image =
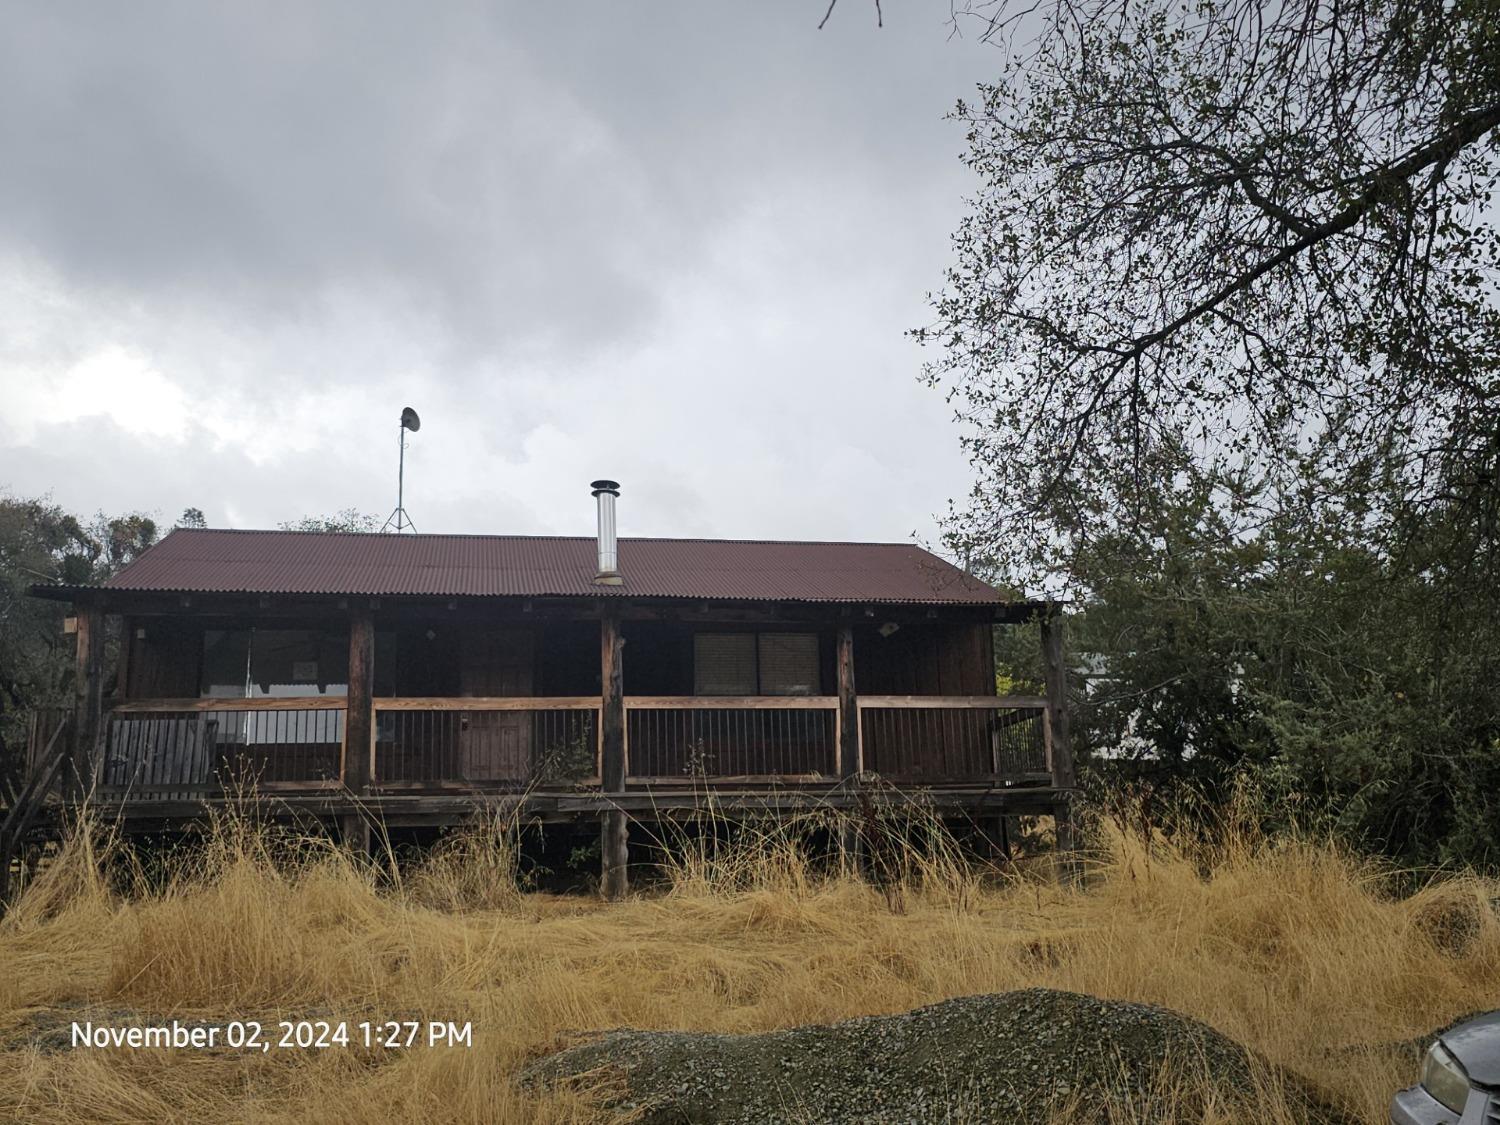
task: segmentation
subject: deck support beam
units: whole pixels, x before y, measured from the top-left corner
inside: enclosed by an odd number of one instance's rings
[[[343,784],[358,801],[368,799],[371,789],[373,766],[373,691],[374,631],[372,611],[366,606],[351,606],[349,619],[348,689],[343,757]],[[344,843],[359,854],[368,854],[371,846],[370,822],[363,813],[356,811],[341,816],[340,830]]]
[[[1054,807],[1056,846],[1062,860],[1065,874],[1071,874],[1077,841],[1072,809],[1071,796],[1077,782],[1071,742],[1070,720],[1067,705],[1067,672],[1064,658],[1063,620],[1059,609],[1052,607],[1041,619],[1041,640],[1050,731],[1051,757],[1050,767],[1052,787],[1060,792],[1061,798]]]
[[[604,605],[600,619],[601,687],[600,743],[601,747],[601,788],[604,794],[624,794],[627,770],[621,633],[618,611],[614,606]],[[628,894],[628,815],[621,809],[608,809],[601,814],[601,892],[606,899],[616,900]]]
[[[103,694],[104,615],[98,606],[86,603],[75,606],[76,642],[72,742],[70,755],[72,766],[69,784],[76,796],[81,797],[87,794],[97,773],[99,762],[98,750],[103,730]]]

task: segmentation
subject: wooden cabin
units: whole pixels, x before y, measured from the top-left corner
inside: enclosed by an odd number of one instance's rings
[[[1073,783],[1057,622],[1042,604],[1007,602],[991,587],[912,544],[613,538],[613,483],[599,482],[601,536],[592,538],[177,529],[100,587],[36,586],[33,595],[71,602],[78,650],[76,705],[61,737],[65,802],[87,791],[94,804],[116,809],[127,826],[163,826],[250,791],[271,813],[323,817],[364,841],[372,827],[453,824],[485,805],[513,806],[542,819],[598,818],[603,829],[606,891],[624,890],[626,823],[677,815],[708,803],[730,815],[917,797],[944,814],[996,817],[1025,812],[1066,814]],[[1045,697],[997,697],[993,628],[1040,616],[1050,679]],[[33,774],[43,771],[52,723],[38,721],[31,753]],[[104,638],[117,618],[118,660],[106,679]]]

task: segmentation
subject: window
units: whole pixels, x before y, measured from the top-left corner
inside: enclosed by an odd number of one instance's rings
[[[735,633],[731,634],[695,634],[694,691],[696,695],[757,695],[756,658],[756,635],[752,633]]]
[[[250,664],[252,694],[258,696],[290,697],[323,695],[348,696],[348,635],[332,632],[256,628],[252,633]]]
[[[225,698],[288,697],[347,697],[348,633],[340,630],[253,628],[249,629],[205,629],[200,695]],[[395,663],[394,634],[378,632],[375,637],[374,695],[393,695]]]
[[[811,633],[762,633],[758,635],[759,647],[759,675],[761,695],[796,695],[805,696],[817,694],[819,685],[818,648],[818,636]]]
[[[203,634],[200,695],[211,697],[246,697],[249,693],[249,652],[250,630],[232,630],[206,629]]]
[[[701,633],[695,635],[694,664],[694,692],[699,695],[815,695],[820,688],[818,636],[812,633],[743,633]]]

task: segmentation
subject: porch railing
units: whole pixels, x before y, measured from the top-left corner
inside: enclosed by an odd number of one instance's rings
[[[346,701],[336,698],[231,698],[227,699],[159,700],[119,703],[107,715],[99,780],[101,796],[126,796],[147,799],[222,789],[337,786],[341,776]]]
[[[837,777],[837,698],[829,696],[805,697],[625,697],[627,781],[686,782],[701,778],[725,781],[773,778],[785,780],[812,780]]]
[[[519,788],[533,786],[598,784],[600,765],[600,697],[472,698],[380,698],[375,705],[374,781],[378,785],[450,783],[467,787]]]
[[[862,749],[862,768],[897,783],[934,784],[961,782],[1033,783],[1050,780],[1050,729],[1045,697],[986,697],[860,696],[858,702]]]
[[[29,724],[27,744],[21,772],[27,780],[41,768],[47,747],[52,746],[54,735],[68,722],[69,712],[66,708],[55,707],[38,709],[32,712]]]
[[[252,786],[273,789],[338,788],[346,772],[345,700],[336,698],[145,700],[119,703],[106,715],[99,777],[100,795],[114,800],[166,798]],[[448,698],[381,698],[374,701],[370,777],[377,788],[525,789],[598,786],[602,772],[602,700],[598,697]],[[626,780],[632,784],[775,782],[790,784],[827,782],[839,777],[839,714],[837,697],[624,697]],[[1051,737],[1046,700],[1040,697],[863,696],[857,698],[860,768],[898,784],[1038,784],[1051,779]]]

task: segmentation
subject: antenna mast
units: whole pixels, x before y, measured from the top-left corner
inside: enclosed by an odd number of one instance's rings
[[[405,435],[407,431],[416,432],[420,429],[420,419],[416,411],[410,407],[405,407],[402,411],[398,433],[399,441],[398,482],[398,502],[396,508],[382,527],[382,532],[393,531],[398,534],[405,530],[415,531],[414,525],[404,508],[404,454],[407,445]]]

